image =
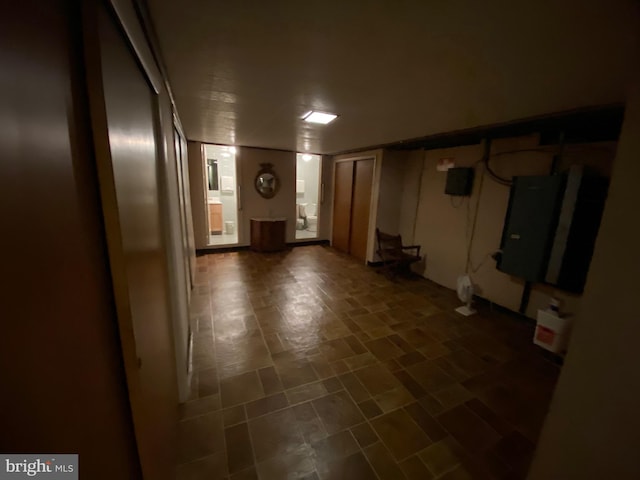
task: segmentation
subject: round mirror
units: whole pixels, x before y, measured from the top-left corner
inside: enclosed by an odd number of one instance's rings
[[[272,169],[272,164],[261,164],[261,169],[256,176],[254,184],[257,191],[262,197],[268,199],[274,197],[278,191],[279,187],[279,179],[275,172]]]

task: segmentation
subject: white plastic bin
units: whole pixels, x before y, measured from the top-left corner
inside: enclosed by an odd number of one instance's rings
[[[537,345],[550,351],[558,354],[565,353],[570,335],[570,323],[568,319],[557,315],[555,312],[544,310],[538,310],[537,319],[537,323],[533,341]]]
[[[235,225],[233,221],[225,221],[224,224],[225,230],[225,234],[232,234],[234,233]]]

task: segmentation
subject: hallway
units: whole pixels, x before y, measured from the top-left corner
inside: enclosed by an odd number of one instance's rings
[[[413,479],[524,478],[559,371],[531,343],[532,327],[510,315],[479,305],[480,314],[466,319],[451,312],[460,303],[452,292],[420,278],[392,281],[328,247],[309,246],[269,255],[244,252],[205,255],[197,259],[198,270],[192,305],[194,340],[194,375],[191,401],[181,407],[178,479],[351,479]]]

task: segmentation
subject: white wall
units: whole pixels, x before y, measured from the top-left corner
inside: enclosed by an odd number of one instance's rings
[[[496,183],[485,173],[483,164],[477,164],[483,154],[483,145],[474,145],[414,152],[406,159],[402,191],[397,193],[402,195],[399,228],[406,243],[412,242],[421,245],[426,261],[424,267],[418,265],[416,271],[439,284],[455,289],[457,276],[466,272],[467,250],[470,244],[470,273],[479,296],[515,311],[519,309],[524,283],[521,279],[515,278],[498,271],[489,255],[499,248],[509,196],[509,187]],[[545,175],[549,173],[553,156],[556,152],[555,146],[539,150],[537,136],[527,136],[493,140],[491,147],[491,167],[506,178],[515,175]],[[561,172],[573,164],[589,165],[603,175],[609,175],[616,143],[567,145],[558,168]],[[436,171],[436,165],[441,158],[452,158],[456,166],[476,166],[476,172],[472,196],[453,198],[444,194],[447,173]],[[580,311],[580,295],[570,294],[545,285],[534,285],[526,314],[534,319],[537,309],[547,306],[551,295],[562,300],[564,311],[576,314]],[[471,239],[476,206],[478,207],[475,231]],[[538,149],[534,151],[505,153],[520,149]],[[415,236],[410,235],[415,229]]]
[[[640,363],[640,319],[637,290],[640,273],[640,229],[637,222],[637,197],[640,172],[640,84],[628,104],[607,202],[583,299],[582,313],[574,329],[567,358],[561,374],[539,442],[529,476],[531,480],[561,479],[566,480],[597,479],[640,479],[638,455],[640,448],[640,375],[637,368]]]
[[[402,196],[399,192],[404,180],[405,163],[408,152],[392,151],[385,150],[380,159],[380,166],[381,170],[376,221],[376,227],[385,232],[395,234],[399,231],[400,217],[400,212],[402,205]]]
[[[294,152],[241,147],[237,150],[240,168],[241,200],[242,209],[241,222],[243,245],[250,245],[250,219],[256,217],[285,217],[287,221],[286,230],[286,241],[291,242],[295,240],[296,199],[295,194],[295,169],[296,157]],[[259,195],[254,186],[255,176],[261,168],[260,163],[273,163],[273,169],[280,179],[281,185],[277,195],[270,199],[265,199]]]

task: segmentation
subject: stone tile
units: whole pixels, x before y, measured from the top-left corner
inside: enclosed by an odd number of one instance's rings
[[[413,403],[403,408],[412,418],[419,427],[426,433],[430,440],[435,442],[444,438],[447,436],[446,432],[435,419],[430,416],[418,403]]]
[[[422,398],[426,393],[423,387],[410,375],[404,370],[399,370],[394,372],[394,375],[400,382],[413,396],[416,399]]]
[[[359,340],[355,336],[351,335],[348,336],[344,338],[344,339],[351,348],[353,352],[357,355],[359,355],[367,352],[367,350]],[[348,320],[351,321],[352,323],[352,320]]]
[[[356,355],[356,352],[351,348],[349,343],[344,338],[340,338],[325,342],[320,345],[320,350],[323,356],[330,362],[339,360]]]
[[[386,337],[382,337],[365,343],[365,345],[374,356],[380,361],[384,361],[401,356],[404,352],[393,343]]]
[[[214,367],[198,371],[198,393],[199,397],[206,397],[215,394],[219,392],[219,386],[218,382],[217,369]]]
[[[287,398],[283,392],[281,392],[276,394],[253,401],[246,404],[246,410],[248,418],[251,419],[271,412],[285,408],[289,405]]]
[[[361,402],[365,400],[370,398],[370,394],[367,390],[353,373],[349,373],[338,376],[338,378],[342,384],[356,402]]]
[[[500,439],[499,435],[485,422],[476,415],[464,405],[460,405],[438,416],[437,420],[468,452],[475,453],[481,450],[490,448]]]
[[[478,398],[473,398],[464,404],[498,433],[503,436],[509,434],[514,428],[505,420],[497,415],[492,411],[482,402]]]
[[[406,340],[399,335],[397,334],[393,334],[388,337],[388,339],[402,351],[406,353],[413,351],[413,346],[409,344]]]
[[[437,476],[441,475],[447,471],[452,469],[463,461],[465,455],[461,447],[454,442],[450,436],[431,445],[418,454],[420,458],[430,471]]]
[[[407,459],[399,464],[400,468],[403,472],[405,476],[408,480],[429,480],[434,478],[432,474],[423,463],[418,456],[412,456]]]
[[[450,408],[463,403],[473,398],[473,394],[458,383],[455,383],[450,385],[446,386],[439,390],[432,392],[432,396],[446,409]]]
[[[360,370],[354,373],[357,377],[371,395],[379,394],[398,387],[400,382],[386,369],[378,365],[373,365]]]
[[[412,365],[406,369],[409,374],[428,392],[441,389],[456,382],[456,380],[445,372],[440,367],[429,361]]]
[[[280,376],[280,378],[285,389],[288,389],[318,380],[318,377],[311,365],[307,360],[295,360],[276,365],[276,369]]]
[[[230,480],[258,480],[258,476],[255,467],[249,467],[249,468],[241,471],[230,476]],[[211,477],[214,478],[220,478],[218,477]]]
[[[235,376],[223,379],[220,382],[222,401],[223,408],[254,400],[265,395],[256,370]]]
[[[398,480],[406,478],[393,458],[389,452],[382,443],[378,442],[364,449],[365,454],[380,480]]]
[[[179,416],[180,420],[189,418],[218,410],[221,408],[220,394],[189,401],[179,405]]]
[[[249,422],[249,428],[256,459],[259,463],[276,455],[281,456],[297,451],[300,446],[304,445],[304,439],[298,430],[295,415],[291,409],[288,409],[273,413],[254,419]]]
[[[382,409],[378,405],[373,399],[370,399],[358,404],[358,406],[366,418],[370,419],[380,415],[383,413]]]
[[[367,366],[376,364],[378,361],[370,352],[366,352],[366,353],[343,359],[345,363],[351,371],[357,370]]]
[[[322,464],[318,468],[321,479],[334,480],[344,479],[345,480],[370,480],[375,479],[375,474],[365,457],[360,451],[349,456],[337,459],[333,461]]]
[[[531,462],[535,447],[531,441],[515,430],[501,439],[492,450],[495,455],[506,464],[513,468],[513,470],[524,475],[527,471]]]
[[[326,438],[328,434],[325,428],[312,405],[310,401],[306,403],[297,405],[291,408],[298,422],[298,427],[304,438],[307,442],[312,443],[320,440]]]
[[[404,354],[397,358],[398,363],[404,367],[405,367],[427,360],[419,351],[413,350]]]
[[[423,431],[404,410],[397,410],[372,420],[371,424],[378,435],[393,455],[397,461],[404,459],[420,451],[432,443]]]
[[[343,389],[342,383],[340,381],[338,377],[332,377],[330,378],[324,379],[322,382],[325,388],[328,393],[332,393],[339,390]]]
[[[377,442],[379,439],[374,431],[368,423],[363,423],[351,428],[351,431],[354,437],[360,446],[360,447],[364,448],[372,444]]]
[[[305,402],[326,395],[328,392],[326,387],[323,381],[319,381],[295,387],[285,392],[290,404],[294,405],[295,404]]]
[[[246,421],[246,416],[245,409],[244,405],[236,405],[238,406],[228,408],[222,411],[223,417],[223,422],[225,427],[229,427],[229,426],[244,422]]]
[[[178,465],[176,476],[177,480],[201,480],[207,478],[224,478],[227,474],[227,463],[224,450],[214,454],[194,461],[189,463]]]
[[[224,439],[222,415],[221,411],[217,411],[180,421],[178,425],[178,463],[186,463],[204,457],[208,456],[224,449]]]
[[[282,391],[283,387],[279,377],[274,367],[270,366],[258,370],[258,372],[264,391],[266,395],[271,395]]]
[[[389,412],[411,403],[415,400],[413,396],[402,385],[374,396],[374,399],[381,409],[385,412]]]
[[[294,479],[312,479],[315,472],[315,462],[314,464],[311,448],[307,445],[299,445],[298,447],[286,453],[279,454],[257,464],[256,468],[260,480],[281,480],[289,478]]]
[[[315,400],[312,403],[314,408],[326,429],[329,434],[343,430],[357,424],[361,423],[364,419],[358,408],[345,391],[340,391]]]
[[[322,465],[352,454],[358,452],[360,449],[356,441],[350,431],[346,430],[327,437],[321,440],[314,442],[311,446],[316,459],[317,465]]]
[[[247,423],[242,423],[225,429],[225,438],[229,472],[234,473],[238,472],[253,465],[253,452],[248,430]]]

